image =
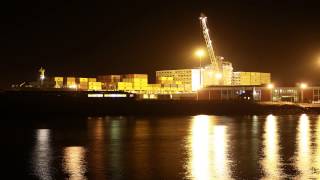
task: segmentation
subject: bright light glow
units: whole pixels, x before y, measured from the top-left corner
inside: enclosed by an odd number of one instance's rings
[[[220,73],[216,73],[215,76],[215,78],[219,80],[222,79],[222,74]]]
[[[278,130],[277,121],[276,117],[272,115],[268,115],[265,122],[263,140],[264,150],[263,148],[264,156],[264,157],[262,161],[262,166],[264,170],[265,174],[265,179],[277,179],[281,176],[281,172],[280,167],[281,169],[279,150],[279,137]]]
[[[309,86],[305,83],[301,83],[300,86],[301,89],[305,89]]]
[[[274,85],[270,83],[270,84],[267,85],[268,90],[269,89],[273,89],[274,87]]]
[[[68,179],[73,180],[86,179],[85,175],[86,171],[86,165],[87,163],[85,161],[85,149],[82,147],[66,147],[64,150],[63,166],[66,173],[68,173],[69,177]]]
[[[196,49],[195,55],[199,58],[200,58],[201,61],[201,58],[205,56],[205,51],[203,49],[199,49],[197,51]]]
[[[99,98],[104,96],[102,95],[104,94],[88,94],[88,97],[99,97]]]
[[[317,62],[317,63],[320,67],[320,57],[318,57]]]
[[[44,75],[40,75],[40,80],[44,80],[45,78],[45,76]]]

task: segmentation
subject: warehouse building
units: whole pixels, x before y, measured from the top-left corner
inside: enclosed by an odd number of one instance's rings
[[[297,87],[276,87],[271,89],[265,86],[216,86],[204,88],[198,91],[197,95],[199,100],[214,100],[218,101],[227,100],[249,100],[267,102],[265,101],[280,102],[291,102],[296,103],[300,102],[307,103],[320,103],[320,87],[318,86],[308,87],[304,89]]]

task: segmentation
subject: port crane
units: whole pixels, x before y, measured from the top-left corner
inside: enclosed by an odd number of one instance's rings
[[[201,17],[199,17],[202,29],[203,34],[207,48],[209,57],[212,65],[213,66],[213,70],[215,75],[215,77],[217,80],[221,80],[222,76],[222,64],[221,59],[216,56],[214,51],[213,48],[212,42],[210,38],[208,26],[207,28],[207,18],[202,12],[200,16]],[[219,85],[219,82],[218,83]]]

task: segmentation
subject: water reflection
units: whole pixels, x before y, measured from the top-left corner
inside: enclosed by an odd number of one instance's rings
[[[88,154],[88,162],[90,167],[88,168],[91,168],[94,175],[94,179],[106,179],[105,173],[106,171],[106,147],[104,143],[105,139],[105,125],[106,127],[105,121],[99,118],[95,119],[91,118],[88,122],[89,138],[90,139],[89,146],[89,150],[90,154]]]
[[[74,180],[79,180],[86,179],[85,175],[86,171],[85,151],[86,150],[82,147],[67,147],[64,149],[63,156],[64,156],[63,163],[63,167],[69,178],[67,179]]]
[[[122,168],[121,159],[122,158],[121,155],[122,154],[121,147],[121,123],[120,119],[113,119],[111,122],[110,133],[111,139],[112,145],[111,143],[109,154],[110,152],[110,166],[112,171],[115,172],[114,178],[116,179],[121,178],[120,173],[121,175],[121,166]]]
[[[262,160],[262,166],[265,173],[264,179],[280,179],[281,177],[281,169],[280,171],[281,162],[279,152],[279,139],[278,130],[277,119],[272,115],[268,115],[265,123],[263,139],[263,144],[264,148],[263,151],[264,157]]]
[[[48,180],[52,179],[51,168],[52,155],[51,151],[50,142],[50,130],[48,129],[39,129],[37,130],[36,131],[36,143],[34,149],[33,156],[32,164],[33,162],[33,171],[36,176],[40,179],[43,179]]]
[[[311,170],[311,156],[310,147],[311,143],[310,134],[310,125],[309,118],[306,114],[302,114],[299,119],[299,123],[297,129],[298,132],[297,137],[297,143],[296,162],[296,166],[300,173],[300,174],[299,178],[304,179],[309,178],[312,173]]]
[[[227,152],[227,145],[228,141],[227,134],[227,130],[225,126],[219,125],[214,125],[214,120],[208,116],[204,115],[195,116],[192,120],[191,129],[191,137],[189,137],[189,143],[190,145],[187,150],[189,153],[190,161],[189,159],[188,166],[189,176],[194,179],[230,179],[229,165],[228,161]]]
[[[135,142],[133,146],[133,152],[135,155],[133,156],[134,168],[135,173],[142,177],[146,179],[151,179],[150,174],[152,172],[150,162],[151,145],[150,136],[150,126],[149,121],[144,120],[140,120],[135,122],[133,138],[134,142]],[[151,162],[154,163],[156,162]]]
[[[316,174],[315,173],[315,178],[320,179],[320,115],[317,120],[316,129],[316,141],[315,154],[313,160],[314,160],[313,165],[314,163],[314,171]]]

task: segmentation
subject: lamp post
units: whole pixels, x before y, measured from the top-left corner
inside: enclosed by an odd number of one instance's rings
[[[199,80],[200,84],[200,89],[202,86],[202,76],[201,78],[202,70],[202,63],[201,65],[202,60],[203,56],[204,58],[205,52],[203,49],[198,49],[195,53],[195,54],[199,59],[199,63],[200,77],[200,82]]]
[[[267,85],[267,88],[270,89],[270,101],[273,102],[273,91],[274,85],[271,83]]]
[[[202,67],[201,63],[203,56],[204,58],[205,52],[203,49],[199,49],[197,50],[196,50],[195,54],[199,59],[199,64],[200,62],[199,67],[199,76],[200,74],[199,78],[200,78],[199,84],[199,88],[197,90],[197,101],[199,98],[198,91],[201,87],[202,89],[202,75],[201,77],[202,71]]]
[[[45,78],[45,69],[41,67],[39,70],[40,76],[39,80],[40,78],[40,87],[44,86],[43,85],[43,82]]]
[[[303,93],[304,89],[308,88],[307,87],[307,84],[306,83],[302,83],[300,84],[301,94],[301,101],[303,104],[304,100],[304,94]]]

